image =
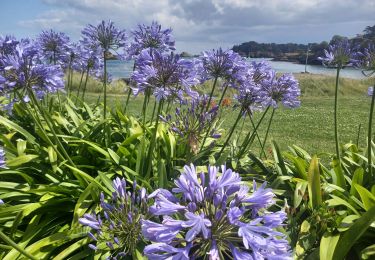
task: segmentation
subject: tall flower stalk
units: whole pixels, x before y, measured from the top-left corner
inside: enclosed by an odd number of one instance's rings
[[[107,22],[103,21],[98,25],[94,26],[90,24],[85,27],[82,31],[83,39],[83,43],[100,47],[102,51],[102,56],[104,61],[103,74],[104,75],[103,82],[103,90],[104,106],[103,119],[106,120],[107,108],[107,84],[108,80],[107,73],[107,56],[110,52],[111,49],[115,51],[120,48],[125,46],[125,42],[127,38],[124,30],[120,30],[115,27],[112,21]],[[108,145],[109,139],[109,129],[107,129],[107,123],[104,128],[106,139],[106,145]]]
[[[327,66],[336,67],[335,95],[334,110],[334,125],[335,139],[336,157],[340,162],[340,148],[339,143],[338,122],[337,118],[338,102],[338,96],[339,80],[340,70],[349,65],[353,65],[357,62],[354,58],[354,54],[349,42],[346,38],[342,40],[337,42],[329,46],[328,50],[325,50],[325,57],[319,57],[323,64],[323,65]]]
[[[359,58],[358,65],[362,70],[363,75],[367,77],[371,77],[375,75],[375,44],[371,44],[366,48],[365,47],[364,52],[359,54]],[[375,103],[375,97],[374,93],[375,83],[373,87],[369,87],[368,91],[368,95],[372,97],[371,99],[371,103],[369,116],[368,133],[367,140],[368,148],[367,146],[368,171],[373,180],[375,180],[375,174],[372,174],[372,135],[373,115]]]

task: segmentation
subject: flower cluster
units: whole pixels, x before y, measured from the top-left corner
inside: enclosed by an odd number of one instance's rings
[[[52,30],[47,31],[43,31],[39,36],[36,41],[36,45],[38,46],[41,56],[41,58],[49,63],[54,65],[59,64],[64,65],[69,59],[69,45],[70,41],[68,36],[61,32],[56,32]]]
[[[324,65],[328,66],[341,68],[350,65],[356,65],[357,61],[357,53],[354,52],[352,47],[349,42],[346,38],[344,39],[336,42],[330,45],[329,44],[328,50],[324,50],[325,54],[325,57],[319,57],[319,61],[320,59]]]
[[[7,169],[6,163],[5,154],[3,147],[0,147],[0,169]]]
[[[200,96],[197,98],[192,98],[187,101],[187,107],[183,109],[177,107],[173,120],[171,115],[167,115],[166,117],[161,117],[162,120],[169,125],[171,131],[179,135],[182,139],[181,141],[185,143],[189,147],[191,152],[195,154],[198,152],[200,143],[199,143],[202,139],[202,134],[203,134],[210,130],[211,137],[215,139],[220,138],[221,135],[216,131],[218,130],[212,127],[216,122],[218,111],[218,106],[214,106],[209,110],[205,113],[201,113],[202,109],[206,107],[208,99],[207,96]]]
[[[150,207],[150,212],[157,219],[163,218],[162,222],[146,220],[142,220],[142,232],[145,238],[155,243],[145,247],[144,254],[150,259],[197,259],[209,256],[210,259],[224,259],[229,257],[235,259],[290,259],[290,250],[284,234],[275,230],[282,225],[286,217],[285,211],[271,212],[267,210],[274,202],[273,197],[275,196],[271,189],[265,188],[265,184],[259,187],[254,183],[250,194],[249,186],[241,182],[239,174],[223,166],[219,168],[210,165],[207,173],[198,173],[195,166],[184,166],[184,171],[175,182],[175,188],[171,189],[173,193],[161,188],[148,196],[154,199],[154,205]]]
[[[237,91],[235,98],[238,102],[240,107],[245,111],[251,112],[255,110],[260,110],[269,106],[276,108],[280,102],[286,107],[291,108],[300,107],[300,102],[299,98],[301,94],[298,82],[292,74],[284,74],[277,78],[276,72],[264,61],[260,62],[254,62],[250,63],[241,83],[237,86]]]
[[[194,64],[190,61],[182,59],[177,55],[173,54],[165,54],[153,49],[146,49],[141,51],[136,62],[136,68],[132,75],[132,78],[136,84],[136,86],[132,88],[135,96],[142,92],[151,93],[159,100],[171,98],[176,98],[181,101],[184,99],[184,94],[194,97],[198,94],[190,88],[199,82],[197,76],[192,68]]]
[[[60,66],[46,65],[41,63],[38,54],[38,47],[28,40],[21,40],[16,46],[13,52],[5,55],[0,55],[0,92],[6,96],[15,91],[17,91],[27,102],[28,98],[27,95],[30,94],[30,91],[34,92],[38,98],[42,98],[47,93],[54,93],[64,88],[64,83],[63,79],[64,75]]]
[[[174,46],[175,43],[171,34],[173,29],[168,29],[162,30],[161,25],[154,21],[153,21],[151,25],[147,26],[143,24],[139,24],[137,29],[132,31],[131,33],[133,37],[133,41],[127,49],[127,56],[130,58],[136,58],[140,54],[142,50],[150,48],[150,49],[154,49],[160,52],[166,52],[175,50]]]
[[[137,189],[135,181],[133,184],[133,192],[127,191],[127,184],[125,179],[116,178],[113,182],[114,191],[111,198],[106,201],[103,192],[100,197],[100,205],[101,211],[97,214],[85,214],[84,217],[79,219],[79,223],[92,229],[87,235],[95,242],[88,246],[94,250],[102,250],[111,252],[111,258],[115,259],[123,257],[127,255],[135,253],[136,248],[142,240],[141,231],[141,223],[148,211],[147,204],[147,196],[145,188]]]
[[[16,46],[19,42],[17,41],[15,37],[8,35],[4,37],[3,38],[0,34],[0,55],[5,55],[12,54],[14,51]]]
[[[246,71],[246,63],[240,55],[236,53],[231,50],[222,50],[221,48],[217,50],[207,51],[203,52],[200,58],[202,65],[202,78],[205,80],[209,79],[220,78],[224,79],[229,82],[234,82],[242,79],[243,75]]]
[[[364,48],[364,51],[358,56],[360,56],[358,65],[362,70],[362,72],[365,76],[369,77],[375,74],[375,44],[368,44],[370,45],[366,48]]]
[[[83,39],[83,44],[90,46],[94,45],[95,46],[99,46],[102,50],[102,52],[107,52],[110,50],[115,50],[121,47],[125,46],[127,37],[125,31],[126,30],[120,30],[113,25],[115,24],[111,21],[106,22],[102,21],[99,25],[95,26],[90,24],[85,27],[82,31]]]
[[[288,73],[284,74],[279,77],[276,76],[276,72],[272,71],[271,77],[269,79],[263,80],[262,88],[260,90],[260,95],[264,98],[263,102],[265,106],[271,106],[275,108],[277,107],[280,101],[285,107],[291,108],[300,107],[300,102],[299,98],[301,93],[298,82],[292,74]]]

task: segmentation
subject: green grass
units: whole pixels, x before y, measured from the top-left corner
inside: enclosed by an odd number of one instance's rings
[[[276,110],[272,124],[267,145],[267,151],[270,147],[270,141],[275,140],[283,150],[294,144],[300,146],[311,153],[320,153],[325,152],[334,153],[333,101],[334,85],[334,77],[322,76],[323,75],[297,74],[296,76],[300,83],[302,95],[301,102],[301,107],[296,109],[288,109],[281,107]],[[338,117],[339,123],[339,131],[340,143],[344,144],[348,142],[357,142],[359,126],[361,126],[358,142],[363,149],[366,145],[366,141],[368,118],[370,104],[370,100],[367,96],[367,87],[372,84],[370,80],[340,79],[339,113]],[[222,127],[223,131],[229,131],[230,127],[234,122],[238,112],[227,108],[222,115],[223,121]],[[140,115],[143,100],[142,95],[136,98],[132,97],[127,109],[129,113],[135,116]],[[113,107],[117,105],[122,107],[125,103],[126,95],[122,94],[109,94],[109,103]],[[268,117],[266,117],[259,131],[260,137],[264,136],[267,127]],[[99,94],[90,92],[87,97],[87,102],[96,102]],[[245,134],[252,129],[249,121],[247,117],[242,133]],[[148,108],[150,115],[153,105],[152,100]],[[258,112],[255,116],[255,121],[260,117]],[[256,144],[253,149],[258,152],[258,148]],[[127,88],[123,84],[122,89]],[[220,93],[218,89],[216,96]],[[240,130],[241,122],[238,127]]]

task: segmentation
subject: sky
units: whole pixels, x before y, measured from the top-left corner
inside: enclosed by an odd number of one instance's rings
[[[362,32],[367,25],[375,25],[375,0],[0,0],[0,35],[10,34],[19,37],[35,37],[43,30],[52,29],[65,32],[74,40],[78,40],[83,27],[90,23],[96,25],[102,20],[112,20],[120,29],[132,30],[139,23],[149,24],[153,21],[159,22],[163,28],[172,28],[177,50],[197,54],[204,50],[220,48],[230,48],[234,45],[249,41],[284,43],[303,43],[329,41],[333,35],[352,37]]]

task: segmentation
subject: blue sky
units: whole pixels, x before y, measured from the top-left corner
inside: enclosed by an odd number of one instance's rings
[[[361,32],[368,25],[375,25],[375,0],[369,0],[64,0],[0,0],[0,35],[12,34],[18,37],[34,37],[44,29],[53,29],[67,33],[74,40],[78,40],[80,36],[80,30],[88,23],[96,24],[101,20],[113,20],[117,26],[129,30],[135,27],[138,22],[147,24],[154,20],[158,21],[164,27],[173,27],[177,51],[185,50],[193,53],[198,53],[203,50],[221,47],[231,47],[236,44],[252,40],[260,42],[276,42],[280,43],[293,42],[299,43],[318,42],[329,39],[335,34],[352,37]]]

